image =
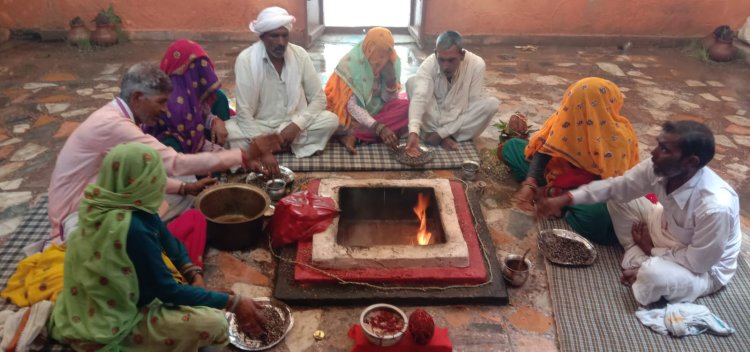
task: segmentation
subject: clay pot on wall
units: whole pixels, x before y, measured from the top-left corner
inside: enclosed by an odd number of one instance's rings
[[[96,29],[91,35],[91,39],[94,44],[101,46],[108,46],[116,44],[118,41],[118,36],[112,24],[97,24]]]
[[[733,44],[733,40],[727,40],[717,39],[716,43],[709,48],[708,51],[709,58],[714,61],[721,62],[726,62],[731,61],[736,53],[737,49]]]
[[[79,16],[70,21],[70,28],[67,35],[67,40],[70,45],[86,45],[90,42],[91,33],[86,27],[84,22]]]

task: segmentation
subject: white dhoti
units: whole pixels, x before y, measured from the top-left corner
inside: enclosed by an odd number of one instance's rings
[[[312,118],[306,129],[303,129],[291,145],[291,149],[294,155],[299,158],[310,156],[319,151],[324,150],[327,143],[339,125],[338,117],[333,113],[325,110]],[[268,127],[257,123],[252,124],[252,126],[243,130],[234,117],[226,122],[226,127],[228,131],[228,140],[232,149],[246,149],[253,138],[257,136],[279,133],[292,122],[288,121],[275,128]]]
[[[621,265],[623,269],[639,268],[636,280],[632,286],[633,293],[639,304],[646,305],[657,301],[663,297],[671,303],[691,302],[700,297],[713,293],[722,286],[719,282],[711,277],[709,273],[697,274],[678,264],[660,257],[653,257],[649,254],[643,252],[634,242],[632,235],[632,227],[634,223],[645,222],[655,248],[676,248],[684,245],[674,239],[662,226],[663,207],[659,204],[654,204],[643,196],[627,203],[607,202],[607,206],[609,211],[617,238],[625,250]]]
[[[470,140],[478,136],[487,128],[496,112],[498,111],[500,101],[494,97],[484,97],[469,103],[467,107],[462,111],[453,111],[458,109],[458,107],[442,106],[433,98],[427,105],[422,119],[421,130],[422,135],[429,133],[437,132],[443,138],[451,137],[459,142]],[[408,95],[415,91],[415,85],[418,84],[416,79],[412,78],[406,81],[406,90]]]

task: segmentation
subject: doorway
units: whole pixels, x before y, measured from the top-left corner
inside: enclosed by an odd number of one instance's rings
[[[381,26],[389,28],[395,34],[410,34],[420,46],[423,11],[423,0],[306,0],[306,24],[304,44],[308,48],[324,33],[339,34],[358,34],[373,26]]]
[[[323,2],[324,24],[327,27],[368,27],[379,26],[391,28],[408,28],[411,15],[411,0],[326,0]]]

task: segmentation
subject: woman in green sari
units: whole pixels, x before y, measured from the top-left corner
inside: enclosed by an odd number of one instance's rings
[[[157,211],[164,197],[166,175],[161,158],[155,150],[143,144],[133,143],[120,145],[112,149],[104,159],[96,183],[88,185],[79,209],[79,227],[68,240],[64,266],[64,288],[58,299],[49,323],[50,334],[55,340],[70,344],[76,351],[174,351],[197,350],[200,346],[225,345],[228,341],[228,328],[223,309],[235,312],[243,330],[256,335],[262,332],[262,318],[254,301],[240,296],[210,291],[201,287],[203,282],[199,268],[191,263],[184,246],[171,235],[159,217]],[[176,282],[162,258],[163,252],[194,286],[182,285]]]

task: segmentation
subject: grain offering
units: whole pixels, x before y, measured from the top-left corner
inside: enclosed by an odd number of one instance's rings
[[[434,152],[424,147],[420,147],[421,149],[421,154],[417,157],[413,157],[406,154],[406,145],[399,145],[392,153],[396,161],[403,164],[410,166],[418,166],[423,165],[433,160],[434,156]]]
[[[593,263],[596,257],[596,251],[592,243],[574,232],[560,229],[554,229],[550,230],[544,230],[540,232],[538,243],[539,248],[542,254],[549,260],[554,263],[564,265],[589,265]]]

